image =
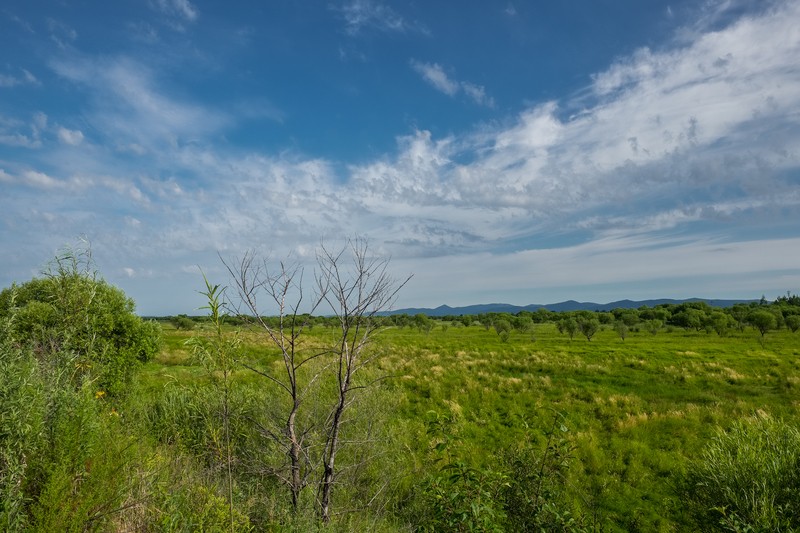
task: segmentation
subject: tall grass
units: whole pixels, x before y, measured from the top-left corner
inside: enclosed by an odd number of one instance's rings
[[[795,531],[800,529],[800,427],[763,414],[736,421],[728,431],[720,431],[705,447],[701,457],[688,465],[683,487],[693,517],[701,528],[729,531]]]
[[[714,332],[630,330],[623,342],[612,326],[597,332],[591,339],[559,333],[553,324],[536,324],[531,332],[512,331],[506,340],[482,326],[435,327],[430,332],[407,328],[384,329],[376,340],[383,354],[374,367],[374,376],[388,376],[377,393],[383,397],[380,418],[380,459],[373,468],[390,468],[394,483],[381,492],[381,505],[363,506],[375,491],[342,489],[343,506],[356,512],[339,517],[340,525],[370,516],[384,527],[404,521],[410,526],[426,514],[419,496],[430,490],[441,465],[431,451],[438,441],[429,435],[426,421],[430,411],[453,417],[450,463],[461,462],[466,472],[482,472],[486,481],[511,474],[510,463],[497,462],[524,442],[530,442],[525,460],[536,466],[552,429],[552,409],[563,414],[565,446],[570,450],[568,466],[557,474],[558,506],[552,510],[577,526],[614,531],[690,531],[698,527],[688,510],[685,495],[676,490],[686,465],[701,459],[702,449],[716,437],[718,427],[727,430],[759,409],[790,424],[798,421],[796,396],[800,385],[800,337],[786,330],[769,332],[762,348],[759,332],[731,330],[723,338]],[[209,381],[188,358],[174,356],[174,350],[146,367],[140,383],[151,399],[167,403],[174,382],[204,388]],[[290,520],[281,510],[289,503],[276,497],[270,484],[262,482],[261,499],[249,495],[242,500],[253,516],[268,517],[255,526],[300,524],[302,516]],[[245,435],[236,445],[258,449],[262,457],[243,456],[237,476],[246,476],[255,488],[262,459],[278,458],[282,451],[242,444],[254,437]],[[243,334],[242,357],[267,363],[275,354],[250,335]],[[243,391],[238,408],[248,413],[245,403],[253,401],[267,417],[268,396],[258,392],[247,401]],[[253,377],[238,371],[233,375],[234,389],[257,391]],[[309,342],[326,341],[331,331],[321,326],[309,331]],[[175,429],[176,442],[194,439],[188,429]],[[360,479],[374,488],[377,478],[365,468]],[[166,346],[179,346],[169,338],[186,334],[167,328]],[[181,427],[197,418],[175,412]],[[202,393],[187,393],[186,401],[198,401]],[[510,524],[507,513],[498,523]]]

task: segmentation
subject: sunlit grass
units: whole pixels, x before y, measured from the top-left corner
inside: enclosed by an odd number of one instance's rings
[[[476,464],[490,464],[498,452],[511,445],[527,430],[542,433],[552,418],[551,409],[562,413],[574,444],[576,462],[569,479],[577,506],[602,515],[609,530],[668,530],[685,527],[674,488],[676,477],[718,429],[731,427],[736,420],[759,411],[788,420],[798,420],[800,380],[800,336],[784,330],[769,333],[763,346],[756,331],[748,330],[721,337],[713,333],[678,330],[657,333],[631,332],[623,342],[612,329],[601,330],[590,341],[559,334],[553,324],[538,324],[532,332],[514,332],[506,343],[493,331],[478,326],[435,328],[428,334],[412,329],[386,328],[376,339],[381,354],[368,377],[384,376],[383,387],[397,399],[393,422],[406,428],[409,449],[421,457],[427,446],[422,420],[429,411],[450,414],[459,424],[459,446]],[[139,379],[154,394],[167,383],[203,383],[207,376],[190,358],[183,344],[188,337],[202,333],[166,329],[163,353],[145,368]],[[241,358],[264,369],[280,370],[277,354],[257,331],[242,331]],[[317,326],[306,335],[306,349],[318,349],[330,338],[330,330]],[[258,384],[262,378],[243,368],[235,373],[239,383]]]

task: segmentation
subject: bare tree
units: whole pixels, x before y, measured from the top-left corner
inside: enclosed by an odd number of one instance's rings
[[[339,333],[334,355],[338,397],[327,422],[322,475],[318,488],[321,519],[327,522],[330,518],[331,496],[336,474],[336,457],[340,444],[340,435],[344,412],[354,400],[355,392],[367,385],[356,382],[356,374],[374,359],[374,354],[368,348],[378,325],[374,319],[379,312],[388,309],[393,303],[399,290],[409,281],[410,277],[398,283],[387,271],[389,259],[370,256],[366,240],[350,240],[347,247],[335,253],[322,246],[317,256],[319,271],[317,275],[317,288],[338,321]]]
[[[361,370],[374,360],[377,353],[369,348],[379,325],[377,315],[391,307],[399,291],[410,279],[396,280],[388,272],[389,259],[372,256],[365,239],[352,239],[343,247],[334,251],[322,244],[318,250],[313,291],[303,286],[304,271],[299,265],[280,262],[274,270],[266,260],[259,260],[250,252],[234,264],[226,263],[239,296],[239,314],[258,327],[278,350],[282,359],[282,370],[277,373],[245,363],[246,367],[264,377],[288,398],[288,409],[283,413],[280,431],[264,426],[259,428],[285,451],[287,462],[272,469],[273,474],[290,489],[293,509],[297,510],[302,491],[315,482],[319,518],[326,523],[331,517],[331,498],[337,474],[336,457],[342,443],[341,435],[345,412],[352,406],[357,391],[372,384],[357,379]],[[318,342],[308,342],[303,335],[315,313],[331,314],[336,320],[336,333],[331,343],[320,346]],[[314,421],[311,407],[305,409],[305,401],[323,386],[333,384],[335,393],[323,417]],[[277,307],[278,315],[275,320],[264,317],[259,299],[262,295]]]
[[[298,427],[297,415],[302,405],[306,390],[311,387],[317,375],[304,384],[300,378],[300,371],[303,366],[324,354],[324,352],[307,352],[300,347],[300,337],[308,323],[300,318],[299,311],[303,302],[303,270],[297,265],[289,265],[280,261],[276,270],[271,269],[267,260],[258,261],[255,254],[249,253],[235,264],[225,263],[235,283],[240,301],[238,312],[267,335],[272,344],[279,349],[284,371],[277,375],[244,363],[247,368],[266,378],[288,396],[290,405],[280,432],[265,426],[259,428],[285,449],[288,460],[288,474],[279,466],[273,469],[273,473],[290,489],[293,509],[297,509],[301,492],[306,487],[311,470],[309,458],[304,452],[305,431]],[[278,309],[278,324],[264,317],[259,299],[264,294]],[[310,316],[323,301],[322,295],[318,293],[310,304]]]

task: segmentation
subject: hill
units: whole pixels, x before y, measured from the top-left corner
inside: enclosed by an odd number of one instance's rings
[[[492,312],[501,312],[513,314],[523,311],[535,311],[541,308],[557,312],[583,310],[596,311],[608,311],[621,308],[627,309],[643,307],[652,307],[663,304],[679,304],[689,302],[704,302],[713,307],[723,308],[732,306],[738,303],[751,303],[759,300],[715,299],[691,298],[682,300],[670,299],[656,299],[636,301],[626,299],[602,304],[591,302],[580,302],[573,300],[550,304],[532,304],[523,306],[501,303],[480,304],[458,307],[451,307],[445,304],[435,308],[409,308],[393,310],[385,313],[386,315],[405,314],[411,315],[424,314],[429,316],[468,315],[474,315]]]

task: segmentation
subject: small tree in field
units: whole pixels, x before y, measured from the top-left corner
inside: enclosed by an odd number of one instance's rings
[[[587,338],[587,341],[591,341],[592,338],[600,328],[600,322],[595,318],[591,318],[581,317],[578,321],[578,328],[583,335]]]
[[[495,331],[498,335],[503,343],[509,340],[512,328],[512,327],[509,321],[505,319],[499,319],[494,322],[493,327]]]
[[[315,503],[320,520],[327,523],[332,515],[332,497],[338,474],[337,455],[342,445],[342,431],[346,413],[360,391],[370,384],[361,378],[363,371],[378,355],[371,349],[371,342],[381,323],[378,314],[390,308],[400,289],[411,279],[395,280],[388,272],[389,260],[371,255],[366,240],[356,239],[336,251],[321,245],[317,253],[313,290],[304,287],[303,268],[280,262],[274,270],[267,261],[257,262],[254,254],[248,254],[234,265],[227,265],[235,284],[244,314],[260,329],[279,352],[282,364],[278,372],[275,367],[257,368],[252,365],[244,365],[268,380],[285,397],[281,428],[262,428],[266,434],[284,449],[288,460],[287,464],[273,467],[274,475],[289,489],[293,508],[297,511],[301,495],[308,486],[316,486]],[[335,333],[330,342],[323,345],[305,340],[303,334],[308,329],[310,316],[319,311],[333,315],[335,324]],[[263,295],[278,307],[277,321],[266,320],[258,299]],[[311,406],[312,400],[327,401],[331,402],[326,406]],[[326,387],[334,391],[330,398],[321,392]]]
[[[565,318],[557,322],[557,328],[560,333],[566,333],[569,337],[571,341],[574,337],[574,336],[578,330],[578,324],[574,318],[570,317],[569,318]]]
[[[748,322],[756,329],[757,329],[763,338],[768,331],[776,328],[777,322],[774,314],[766,310],[760,309],[755,309],[748,317]]]
[[[431,319],[426,315],[422,313],[417,313],[413,318],[414,324],[420,332],[430,333],[433,326]]]
[[[623,342],[624,342],[629,332],[628,325],[621,320],[615,323],[615,330]]]
[[[656,335],[663,325],[662,321],[657,319],[652,319],[645,322],[644,326],[646,330],[653,335]]]

